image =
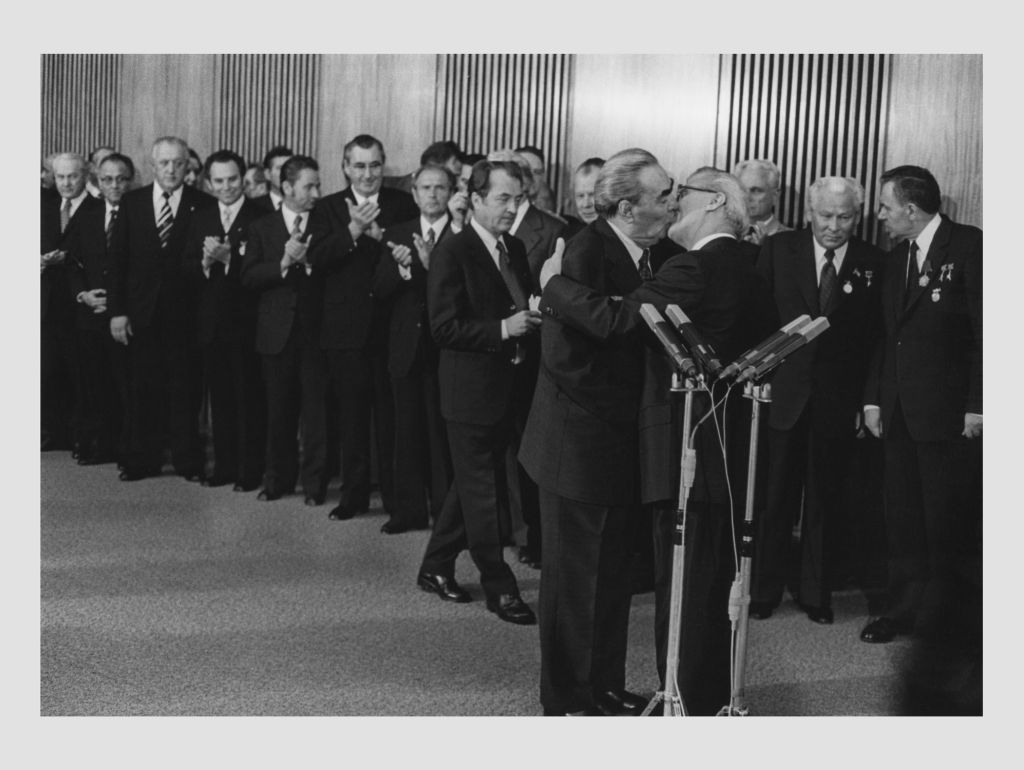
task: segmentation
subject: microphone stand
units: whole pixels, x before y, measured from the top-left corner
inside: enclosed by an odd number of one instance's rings
[[[740,556],[740,573],[732,587],[730,595],[729,613],[736,635],[736,648],[733,654],[734,673],[731,685],[730,702],[718,712],[718,716],[745,716],[750,713],[745,701],[745,675],[750,596],[751,566],[755,548],[755,529],[753,520],[760,417],[761,404],[771,403],[771,385],[745,382],[743,396],[752,401],[751,427],[744,522],[741,533]]]
[[[662,716],[687,716],[678,682],[682,617],[685,558],[685,531],[688,500],[695,478],[696,451],[690,444],[693,398],[697,383],[696,379],[674,372],[670,389],[672,393],[685,392],[681,447],[680,478],[673,550],[669,619],[664,689],[656,692],[644,710],[641,716],[649,716],[659,704],[663,704]]]

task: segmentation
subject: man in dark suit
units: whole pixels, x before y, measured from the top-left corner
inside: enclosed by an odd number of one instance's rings
[[[420,587],[450,601],[469,601],[469,595],[454,582],[454,564],[459,553],[466,548],[479,570],[488,608],[503,620],[518,624],[536,623],[534,614],[521,598],[515,578],[503,557],[501,524],[500,508],[507,508],[506,467],[518,414],[528,409],[530,388],[536,375],[538,313],[528,308],[530,278],[523,245],[508,233],[524,193],[522,172],[514,162],[482,161],[474,166],[468,187],[474,216],[470,226],[446,241],[432,254],[428,280],[428,308],[432,334],[440,349],[439,377],[441,412],[446,424],[455,478],[427,546],[417,580]]]
[[[251,222],[242,265],[242,287],[258,293],[255,350],[261,357],[267,409],[267,433],[264,484],[258,498],[271,502],[294,490],[296,477],[300,475],[307,506],[322,505],[329,477],[326,465],[326,412],[327,368],[320,345],[320,315],[322,311],[322,283],[308,257],[311,212],[320,196],[319,166],[313,158],[299,155],[291,157],[281,168],[283,204],[279,211]],[[301,420],[302,466],[299,470],[296,438]]]
[[[781,172],[778,166],[769,159],[741,160],[732,170],[733,175],[739,180],[746,193],[747,212],[751,222],[743,240],[759,246],[767,237],[790,229],[777,219],[774,211],[781,189]]]
[[[339,404],[342,453],[342,483],[340,503],[328,515],[333,520],[345,520],[368,510],[370,490],[370,434],[371,416],[376,435],[379,483],[385,511],[393,511],[393,460],[394,416],[387,364],[388,304],[375,300],[372,291],[373,277],[380,257],[390,258],[383,242],[385,229],[418,216],[418,209],[409,194],[381,186],[385,161],[384,147],[378,139],[365,134],[357,136],[344,147],[344,170],[350,186],[321,200],[313,214],[311,224],[310,262],[322,277],[324,297],[321,345],[327,356],[330,373]]]
[[[790,536],[795,522],[801,519],[799,603],[813,622],[832,624],[831,595],[840,534],[849,530],[845,492],[860,426],[861,400],[870,357],[881,333],[882,252],[852,235],[861,217],[864,195],[862,186],[852,178],[822,177],[808,189],[808,230],[782,232],[764,240],[758,267],[772,291],[781,324],[786,324],[803,314],[828,317],[830,327],[824,334],[786,359],[773,374],[767,434],[768,456],[767,494],[758,524],[751,591],[750,616],[761,619],[768,618],[780,601],[789,575]]]
[[[155,183],[124,195],[111,239],[112,280],[108,292],[111,333],[115,340],[129,347],[130,371],[129,434],[121,480],[132,481],[161,473],[163,436],[166,429],[175,473],[191,481],[202,479],[205,459],[198,429],[202,382],[201,361],[196,334],[197,280],[184,262],[184,246],[194,213],[215,204],[215,198],[183,183],[189,157],[187,144],[177,137],[163,137],[155,141],[151,154]]]
[[[96,169],[97,182],[103,202],[82,212],[82,221],[72,234],[70,246],[69,279],[70,291],[78,306],[75,320],[78,351],[77,387],[81,417],[80,425],[82,445],[78,463],[82,465],[102,464],[122,457],[125,445],[125,408],[128,401],[127,352],[111,338],[107,302],[107,292],[112,266],[110,261],[109,244],[118,215],[121,199],[127,191],[135,173],[134,163],[126,156],[113,152],[104,157]]]
[[[67,263],[68,245],[79,221],[103,205],[88,194],[85,186],[87,170],[85,159],[75,153],[60,153],[52,159],[56,193],[44,190],[41,199],[41,429],[43,450],[71,448],[76,457],[80,450],[81,438],[77,434],[81,409],[75,403],[75,373],[77,366],[75,339],[74,305],[68,282],[70,267]]]
[[[295,154],[291,149],[282,145],[277,145],[269,150],[264,156],[263,165],[268,191],[265,195],[259,196],[253,199],[254,203],[266,212],[280,211],[283,201],[283,196],[281,174],[281,169],[284,163]]]
[[[958,636],[963,648],[977,646],[979,670],[981,626],[980,523],[980,460],[982,425],[982,231],[955,223],[939,213],[941,200],[938,184],[926,168],[901,165],[882,174],[879,215],[896,244],[882,289],[884,335],[865,387],[864,418],[868,430],[884,439],[886,524],[889,548],[889,606],[883,616],[871,620],[860,635],[864,641],[879,643],[912,631],[926,639]],[[961,593],[977,601],[952,602]]]
[[[643,348],[641,331],[613,337],[602,325],[607,315],[591,319],[598,333],[591,336],[559,321],[547,299],[543,298],[542,365],[520,451],[520,461],[539,486],[543,543],[541,582],[541,700],[545,714],[588,713],[638,713],[646,701],[625,691],[625,660],[630,598],[629,564],[639,513],[639,486],[637,424],[643,380]],[[613,155],[599,173],[595,189],[595,207],[601,217],[571,240],[566,249],[562,268],[564,275],[602,296],[627,295],[653,274],[650,250],[664,235],[677,210],[673,183],[652,154],[632,148]]]
[[[439,515],[452,478],[445,428],[440,413],[437,377],[438,350],[430,334],[427,312],[427,276],[434,248],[454,235],[447,205],[455,186],[455,176],[445,167],[434,165],[421,167],[413,176],[413,196],[421,212],[418,218],[390,227],[386,237],[392,258],[380,258],[374,280],[373,293],[376,298],[391,304],[388,362],[394,401],[395,427],[395,508],[380,530],[388,535],[425,527]]]
[[[211,412],[214,458],[214,469],[203,485],[218,486],[233,483],[236,491],[250,491],[257,488],[263,475],[265,436],[265,405],[259,358],[254,348],[256,317],[256,295],[241,285],[242,262],[250,223],[266,213],[243,195],[244,160],[229,150],[220,150],[207,157],[204,166],[205,176],[219,205],[198,211],[193,219],[185,256],[199,281],[198,324],[199,343],[202,348]]]

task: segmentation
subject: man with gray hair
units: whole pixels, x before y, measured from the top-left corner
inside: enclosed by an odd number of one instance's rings
[[[792,527],[801,520],[799,604],[814,623],[832,624],[831,589],[836,575],[832,574],[846,517],[844,493],[861,427],[860,405],[872,350],[881,336],[881,296],[883,252],[853,235],[862,216],[864,190],[858,181],[843,176],[816,179],[807,192],[807,229],[776,234],[764,242],[757,267],[770,286],[782,324],[804,315],[828,317],[830,328],[810,344],[788,357],[775,372],[767,429],[768,475],[764,509],[759,516],[753,571],[751,617],[765,620],[780,602],[791,569],[788,556]]]
[[[775,218],[774,210],[780,192],[781,172],[777,165],[770,160],[744,160],[737,163],[732,172],[742,185],[746,195],[747,212],[751,221],[746,232],[743,236],[743,240],[759,245],[763,242],[765,238],[779,232],[791,230]]]
[[[578,713],[628,715],[640,713],[646,700],[625,690],[625,664],[630,598],[629,564],[639,511],[637,420],[643,384],[644,348],[641,329],[612,338],[603,309],[584,319],[592,334],[565,323],[546,293],[542,300],[542,364],[519,455],[523,466],[539,486],[543,542],[540,605],[541,645],[541,700],[546,716]],[[651,249],[664,235],[676,212],[674,183],[651,153],[635,147],[613,155],[601,169],[595,187],[595,207],[600,217],[573,238],[566,249],[562,266],[565,282],[572,280],[602,297],[627,295],[653,276]]]

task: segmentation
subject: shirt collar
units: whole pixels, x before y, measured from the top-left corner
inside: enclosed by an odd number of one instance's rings
[[[112,211],[119,209],[119,205],[116,206],[112,204],[104,199],[105,211],[108,216],[110,215]]]
[[[910,240],[916,241],[918,248],[918,262],[920,266],[927,257],[930,247],[938,228],[941,223],[941,217],[937,212],[929,222],[916,237]]]
[[[245,196],[243,195],[231,205],[227,206],[220,202],[218,202],[219,212],[223,221],[225,211],[229,211],[232,223],[237,216],[245,200]]]
[[[269,193],[272,205],[275,210],[282,208],[283,202],[283,197],[275,191],[271,190]]]
[[[70,199],[62,199],[61,204],[62,208],[65,200],[70,200],[71,204],[70,209],[70,214],[73,215],[81,204],[89,194],[87,190],[83,188],[82,192],[74,198]]]
[[[638,245],[620,229],[609,220],[605,220],[610,227],[620,240],[628,252],[630,257],[639,270],[640,261],[644,249]]]
[[[361,205],[367,201],[370,201],[379,205],[379,201],[380,191],[368,197],[362,195],[352,188],[352,192],[358,206]]]
[[[422,235],[425,236],[428,230],[434,230],[435,236],[435,240],[440,237],[442,231],[448,222],[449,217],[447,212],[433,223],[429,222],[426,218],[421,215],[420,222],[420,230]]]
[[[470,223],[485,245],[492,257],[496,260],[498,256],[497,247],[497,238],[478,223],[476,219],[472,219]]]
[[[693,251],[699,250],[712,241],[721,238],[729,238],[734,240],[738,240],[734,234],[723,232],[717,232],[708,235],[700,239],[689,249]]]
[[[296,218],[301,216],[302,220],[300,228],[301,232],[305,233],[308,225],[309,217],[311,212],[304,212],[298,213],[293,211],[286,205],[282,205],[280,212],[282,214],[284,222],[289,233],[291,233],[294,227]]]
[[[155,183],[153,185],[153,200],[156,205],[162,206],[164,198],[164,190],[159,184]],[[173,208],[181,198],[184,185],[180,185],[175,191],[171,193],[168,202]]]

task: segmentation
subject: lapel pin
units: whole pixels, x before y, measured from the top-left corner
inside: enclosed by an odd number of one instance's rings
[[[873,275],[873,271],[869,270],[865,270],[864,275],[866,283],[865,284],[866,287],[870,287]]]
[[[928,274],[924,274],[919,277],[918,283],[920,287],[926,287],[928,284],[930,279]]]
[[[931,300],[934,302],[939,302],[941,295],[941,288],[937,287],[931,292]]]
[[[846,281],[843,286],[842,289],[844,293],[848,294],[852,293],[853,289],[852,285],[850,281]]]

